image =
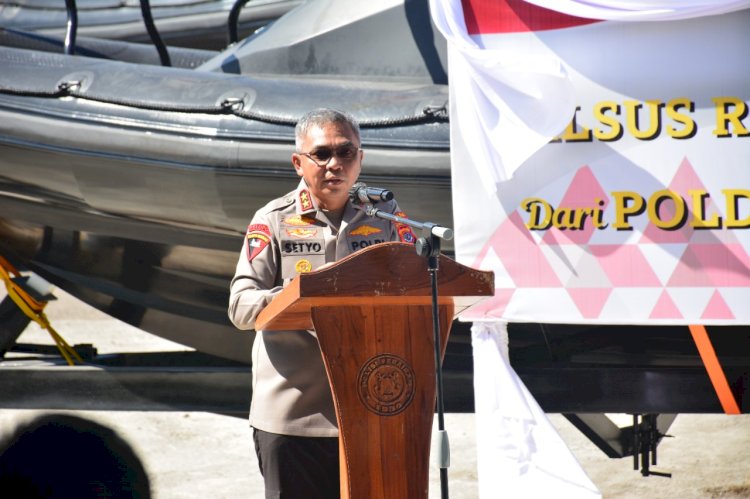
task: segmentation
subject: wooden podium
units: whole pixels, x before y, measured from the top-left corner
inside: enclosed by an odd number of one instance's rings
[[[299,275],[259,315],[255,328],[263,330],[315,329],[332,390],[339,430],[341,498],[402,499],[428,498],[430,440],[436,400],[436,377],[430,277],[426,259],[417,255],[414,246],[402,243],[385,243],[372,246],[351,255],[324,269]],[[494,274],[465,267],[444,256],[440,256],[438,278],[441,354],[444,354],[452,318],[458,313],[494,292]]]

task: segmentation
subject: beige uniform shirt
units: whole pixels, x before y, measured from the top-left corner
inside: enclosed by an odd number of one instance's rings
[[[415,242],[415,236],[408,226],[368,216],[348,203],[339,227],[317,208],[305,185],[302,181],[296,190],[269,203],[255,214],[247,231],[230,290],[229,318],[238,329],[253,329],[258,313],[299,273],[313,270],[373,244],[389,241]],[[255,428],[278,434],[321,437],[338,435],[334,406],[315,331],[296,330],[292,331],[258,331],[253,346],[253,389],[249,423]],[[384,211],[403,215],[394,200],[376,205]]]

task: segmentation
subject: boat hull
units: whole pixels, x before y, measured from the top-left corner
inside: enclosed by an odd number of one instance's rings
[[[0,126],[0,252],[86,302],[134,326],[204,352],[248,363],[252,335],[237,331],[227,319],[228,290],[247,224],[257,209],[294,188],[298,180],[290,161],[294,145],[293,122],[307,109],[323,105],[359,106],[362,121],[374,123],[388,117],[379,103],[397,95],[407,109],[445,98],[446,87],[403,83],[383,91],[368,84],[252,78],[141,65],[6,48],[0,50],[0,58],[11,70],[0,75]],[[365,156],[361,181],[393,190],[403,208],[412,219],[452,226],[447,121],[429,120],[423,123],[363,126],[362,137]],[[235,94],[256,114],[269,118],[259,121],[221,110],[220,103]],[[77,81],[80,86],[75,95],[50,95],[61,81]],[[407,113],[397,108],[389,110],[395,117]]]

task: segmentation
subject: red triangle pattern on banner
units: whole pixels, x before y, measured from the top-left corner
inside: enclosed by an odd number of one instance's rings
[[[678,309],[666,290],[664,290],[658,300],[649,317],[652,319],[682,319],[683,317],[682,313]]]
[[[532,231],[527,228],[520,208],[509,215],[493,235],[476,263],[481,266],[489,246],[493,248],[516,288],[560,288],[572,282],[576,284],[565,289],[584,319],[599,319],[614,288],[665,288],[648,316],[652,319],[685,319],[674,300],[679,296],[683,301],[690,293],[671,296],[667,288],[714,288],[714,294],[702,314],[705,319],[732,320],[735,315],[718,288],[750,287],[750,256],[731,231],[724,228],[697,230],[689,225],[693,219],[714,220],[720,214],[709,196],[703,200],[703,214],[693,214],[695,207],[690,191],[703,190],[705,186],[686,157],[680,164],[667,189],[679,194],[685,201],[686,223],[678,230],[664,230],[649,222],[640,237],[627,244],[591,244],[595,231],[591,222],[581,230],[561,230],[554,227],[545,231]],[[589,166],[583,166],[575,172],[559,204],[572,209],[596,206],[599,199],[604,210],[611,200]],[[674,203],[670,199],[662,204],[658,213],[666,221],[674,215]],[[553,248],[576,244],[595,258],[580,258],[580,253]],[[662,253],[653,251],[654,245],[678,245]],[[670,254],[678,260],[669,275],[665,262],[674,262]],[[503,311],[512,296],[503,289]],[[609,281],[613,287],[601,287]]]
[[[701,317],[703,319],[735,319],[735,315],[734,315],[718,290],[716,290],[709,301],[709,302]]]

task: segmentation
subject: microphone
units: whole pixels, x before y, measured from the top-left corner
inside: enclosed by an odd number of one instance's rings
[[[349,197],[353,204],[374,203],[391,200],[394,196],[392,191],[386,189],[366,186],[363,182],[356,182],[351,188],[349,192]]]

